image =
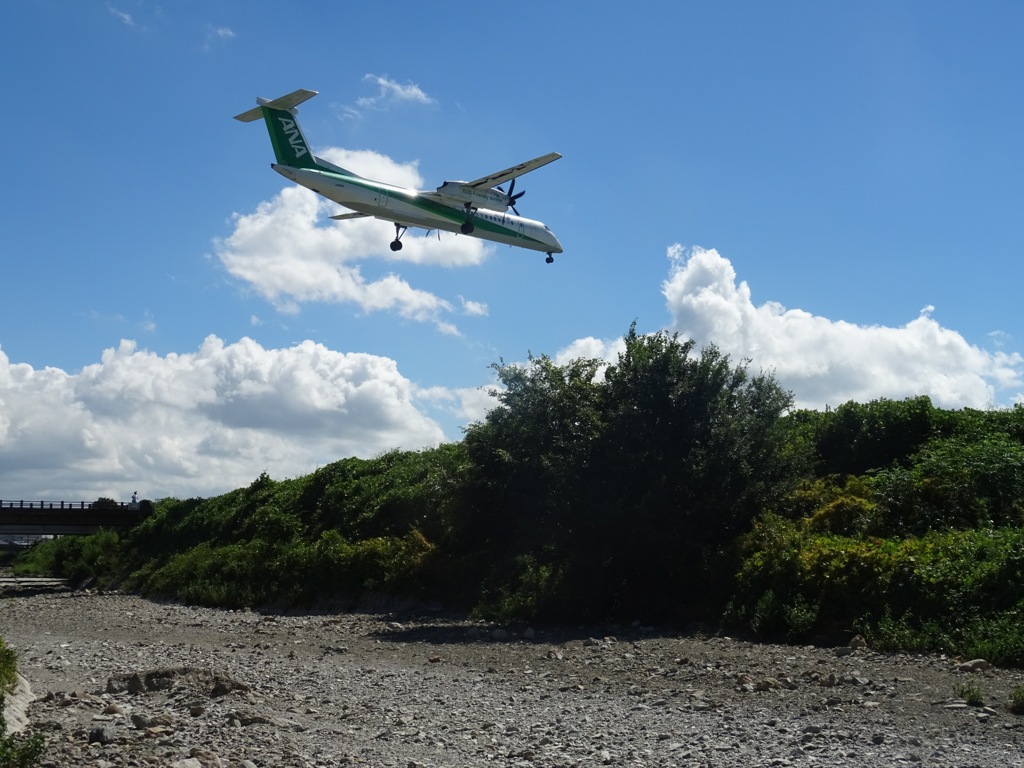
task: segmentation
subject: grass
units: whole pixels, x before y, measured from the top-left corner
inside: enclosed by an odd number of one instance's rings
[[[1024,715],[1024,686],[1018,686],[1011,690],[1010,696],[1009,709],[1014,714]]]
[[[965,701],[969,706],[980,707],[984,705],[984,696],[979,686],[972,682],[967,683],[960,683],[954,684],[953,688],[957,696]]]

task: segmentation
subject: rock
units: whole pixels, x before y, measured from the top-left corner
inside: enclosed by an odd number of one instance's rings
[[[168,713],[164,713],[154,716],[148,716],[141,714],[132,714],[130,718],[131,722],[137,729],[142,730],[164,726],[171,726],[174,722],[174,718],[172,714]]]
[[[984,659],[979,658],[963,662],[957,666],[957,669],[962,672],[984,672],[990,670],[993,665]]]
[[[223,675],[217,675],[213,677],[213,684],[210,693],[210,698],[218,698],[237,691],[246,692],[250,691],[251,687],[245,683]]]
[[[30,729],[47,740],[42,768],[154,768],[176,764],[188,768],[322,767],[500,765],[523,768],[533,765],[717,765],[764,766],[1006,765],[1007,755],[1024,754],[1024,721],[1001,708],[946,708],[963,676],[957,661],[937,656],[859,651],[855,663],[836,657],[833,648],[750,643],[718,636],[631,632],[620,641],[612,637],[618,627],[551,627],[540,633],[544,645],[532,645],[521,625],[509,643],[473,642],[488,639],[495,626],[452,615],[438,617],[403,610],[374,615],[348,612],[279,615],[270,621],[257,614],[151,602],[131,595],[75,595],[5,600],[0,612],[6,642],[18,650],[21,671],[43,695],[29,708]],[[1023,679],[1016,669],[984,680],[986,702],[1006,701]],[[111,743],[86,745],[90,732],[104,726],[117,736]],[[101,695],[105,681],[120,692]],[[343,644],[347,653],[320,652]],[[441,663],[425,663],[431,654],[443,657]],[[223,696],[210,695],[223,680]]]
[[[104,745],[114,742],[117,737],[116,731],[113,727],[101,727],[93,728],[89,733],[88,740],[89,744],[96,743]]]
[[[19,733],[25,729],[29,722],[27,715],[27,710],[34,697],[29,681],[19,673],[16,676],[14,688],[4,698],[2,716],[6,725],[7,732],[13,734]]]
[[[192,748],[190,751],[190,758],[196,760],[202,768],[223,768],[224,763],[216,753],[210,750],[198,748]]]
[[[256,724],[269,724],[273,722],[270,717],[256,712],[233,712],[227,715],[229,721],[236,721],[241,727],[245,727]]]

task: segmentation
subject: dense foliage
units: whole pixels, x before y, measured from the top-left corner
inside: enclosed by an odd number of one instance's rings
[[[493,587],[486,597],[497,606],[558,617],[600,618],[633,615],[664,618],[708,607],[707,570],[718,567],[720,550],[748,527],[761,508],[780,499],[796,479],[798,464],[788,450],[780,420],[791,399],[768,375],[751,376],[712,346],[695,355],[692,343],[664,334],[640,336],[631,328],[617,362],[598,375],[599,361],[581,359],[559,367],[546,357],[532,358],[528,366],[495,366],[501,383],[500,405],[467,431],[464,442],[473,472],[471,508],[477,533],[472,543],[488,553],[498,567],[490,574]]]
[[[494,616],[561,620],[724,620],[759,636],[800,640],[862,632],[878,647],[958,652],[1024,665],[1024,409],[937,410],[926,397],[845,404],[825,411],[791,410],[791,398],[768,373],[755,375],[711,347],[699,350],[672,334],[639,335],[631,327],[615,364],[583,359],[559,365],[544,355],[520,365],[497,364],[497,405],[457,443],[419,452],[394,451],[370,460],[344,459],[301,478],[276,482],[264,474],[249,486],[213,499],[163,500],[145,522],[127,534],[62,539],[40,546],[21,564],[187,601],[226,606],[291,606],[377,594],[441,600]]]
[[[864,405],[848,404],[830,412],[793,414],[793,439],[813,446],[817,469],[781,504],[765,513],[741,541],[742,563],[728,616],[762,635],[802,639],[821,633],[858,627],[878,647],[957,652],[1024,666],[1024,409],[943,411],[932,407],[925,397],[901,402],[879,401]]]

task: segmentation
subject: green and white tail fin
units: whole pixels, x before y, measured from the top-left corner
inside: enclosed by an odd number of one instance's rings
[[[316,91],[300,89],[273,100],[257,98],[257,107],[235,116],[236,121],[250,122],[263,118],[266,123],[275,152],[277,163],[297,168],[321,168],[295,117],[297,113],[297,106],[316,95]]]

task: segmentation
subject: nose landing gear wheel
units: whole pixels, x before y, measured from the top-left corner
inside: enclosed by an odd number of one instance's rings
[[[390,243],[390,249],[394,252],[402,250],[403,244],[400,239],[407,229],[408,228],[397,223],[395,224],[396,232],[396,239]]]
[[[549,253],[546,257],[545,261],[549,264],[553,263],[554,259],[553,255]]]

